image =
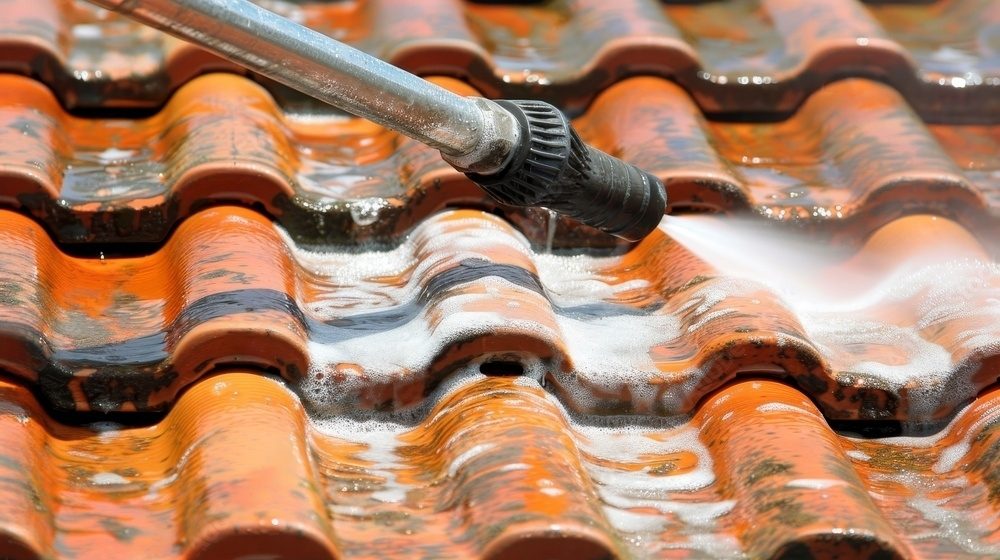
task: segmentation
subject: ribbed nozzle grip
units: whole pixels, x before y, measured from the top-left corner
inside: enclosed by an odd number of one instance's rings
[[[521,126],[522,140],[501,171],[491,175],[466,174],[501,203],[519,206],[543,206],[614,235],[630,240],[639,240],[656,228],[663,216],[666,205],[666,192],[661,182],[655,177],[621,160],[583,143],[564,115],[552,105],[538,101],[496,101],[499,105],[513,114]]]

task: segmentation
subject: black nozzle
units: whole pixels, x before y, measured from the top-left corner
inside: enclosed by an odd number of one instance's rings
[[[616,236],[634,241],[642,239],[659,225],[666,207],[666,193],[663,185],[656,177],[582,142],[566,117],[555,106],[539,101],[513,101],[497,100],[496,103],[508,111],[518,120],[521,130],[521,141],[500,171],[487,175],[472,173],[465,174],[501,203],[518,206],[541,206],[568,216]]]

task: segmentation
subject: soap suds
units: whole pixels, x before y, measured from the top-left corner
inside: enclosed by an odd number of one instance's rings
[[[957,441],[941,450],[938,459],[932,467],[935,472],[941,474],[951,472],[959,466],[962,459],[967,455],[971,448],[974,440],[986,427],[1000,420],[1000,407],[994,407],[986,410],[978,410],[974,420],[966,426],[962,437]],[[957,428],[959,420],[969,412],[967,411],[976,405],[970,405],[952,420],[947,428],[943,430],[943,434],[950,434]]]
[[[849,485],[844,480],[836,479],[795,479],[786,483],[785,487],[818,490],[823,490],[835,487],[845,486]]]
[[[859,450],[847,450],[846,453],[849,457],[855,460],[860,461],[866,462],[870,460],[871,456],[864,452]]]
[[[97,473],[91,476],[91,482],[96,485],[102,486],[119,485],[123,485],[130,484],[130,481],[126,478],[114,472],[103,472]]]
[[[663,530],[667,523],[667,519],[661,515],[655,514],[634,512],[616,507],[605,505],[603,511],[611,526],[623,533],[657,533]]]
[[[837,278],[858,288],[844,297],[814,297],[816,278],[804,283],[751,263],[750,271],[712,279],[685,292],[684,298],[656,311],[624,305],[654,289],[646,278],[611,274],[621,257],[534,255],[523,236],[497,217],[458,217],[450,211],[423,222],[398,247],[387,251],[315,250],[297,247],[279,227],[297,262],[307,271],[309,285],[298,287],[309,315],[333,327],[325,338],[310,337],[311,368],[301,391],[313,408],[335,413],[351,408],[364,390],[417,381],[444,348],[475,338],[509,334],[535,338],[557,352],[546,370],[554,379],[557,392],[576,410],[591,411],[622,403],[604,401],[623,398],[634,415],[682,412],[705,374],[697,364],[665,375],[649,352],[655,346],[682,343],[741,311],[732,302],[760,303],[763,294],[777,295],[800,322],[806,337],[847,382],[905,395],[911,421],[933,419],[940,407],[958,404],[976,394],[968,379],[982,357],[1000,351],[1000,300],[994,294],[1000,282],[999,266],[972,258],[932,259],[922,254],[877,277]],[[523,268],[526,279],[536,270],[544,295],[500,275],[469,279],[468,288],[421,296],[430,278],[467,260],[488,263],[498,251],[522,263],[503,266]],[[387,322],[338,331],[336,325],[378,310]],[[732,252],[726,241],[715,248]],[[428,303],[416,298],[438,296]],[[960,319],[961,331],[951,326]]]
[[[999,514],[992,512],[958,510],[945,507],[949,499],[932,500],[922,495],[909,500],[908,504],[927,520],[937,525],[937,530],[931,533],[913,536],[917,540],[934,537],[949,541],[968,553],[983,557],[1000,557],[1000,545],[988,542],[988,538],[992,535],[991,527],[995,527]]]

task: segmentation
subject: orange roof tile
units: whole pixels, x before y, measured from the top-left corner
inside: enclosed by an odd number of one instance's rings
[[[993,0],[912,1],[901,6],[853,0],[741,0],[730,2],[660,2],[656,0],[561,0],[506,6],[462,0],[353,0],[345,3],[264,1],[267,7],[420,75],[445,74],[467,80],[490,97],[545,98],[575,112],[583,108],[598,91],[629,75],[650,74],[673,79],[693,93],[702,109],[712,113],[787,113],[824,84],[850,75],[888,81],[927,117],[980,121],[999,112],[1000,56],[991,41],[1000,26],[1000,9]],[[36,76],[55,87],[70,107],[153,106],[163,103],[171,91],[197,74],[219,70],[244,72],[184,43],[70,0],[14,0],[6,3],[7,22],[0,26],[0,44],[6,53],[0,69]]]
[[[141,551],[144,558],[221,558],[251,554],[305,558],[384,558],[405,552],[406,558],[493,558],[720,557],[973,558],[998,553],[995,503],[998,393],[986,392],[938,436],[923,438],[858,439],[835,434],[806,396],[779,382],[747,380],[710,395],[692,418],[625,429],[598,425],[566,415],[558,401],[531,380],[475,375],[439,393],[421,421],[413,425],[349,419],[309,420],[300,402],[277,381],[243,372],[220,374],[192,387],[161,422],[143,428],[105,423],[74,427],[52,421],[24,387],[0,382],[2,440],[0,529],[6,535],[8,557],[128,557]]]
[[[434,212],[449,206],[495,207],[483,192],[441,160],[436,151],[358,118],[304,121],[282,114],[265,91],[243,78],[211,74],[182,87],[158,115],[138,120],[77,118],[66,114],[41,84],[14,76],[0,76],[0,201],[38,216],[61,242],[161,242],[175,222],[211,201],[263,207],[299,240],[345,242],[369,239],[393,241]],[[851,80],[834,83],[813,95],[790,120],[777,123],[706,122],[690,98],[678,86],[656,78],[632,78],[604,91],[585,115],[575,122],[585,140],[654,172],[668,185],[672,209],[753,210],[770,219],[795,222],[834,236],[861,238],[893,219],[910,214],[932,212],[958,220],[989,236],[999,236],[1000,194],[1000,125],[937,125],[928,129],[891,88],[869,81]],[[592,230],[560,231],[561,244],[608,244],[615,242]],[[504,209],[536,242],[544,239],[530,210]],[[473,91],[454,80],[438,81],[461,94]]]
[[[420,402],[441,379],[470,361],[511,360],[538,364],[533,376],[542,380],[574,410],[587,413],[679,414],[689,412],[703,395],[737,375],[765,371],[791,377],[832,418],[928,421],[945,417],[995,379],[1000,350],[995,301],[1000,274],[988,251],[964,229],[943,219],[916,217],[895,221],[878,232],[851,259],[814,272],[819,276],[862,277],[858,289],[874,294],[866,303],[816,311],[795,306],[764,284],[724,274],[660,232],[654,232],[627,255],[594,260],[536,254],[513,228],[498,218],[478,211],[451,211],[429,218],[401,245],[387,253],[315,252],[300,248],[262,215],[240,208],[224,207],[201,211],[184,222],[163,249],[149,256],[124,258],[72,257],[59,252],[36,223],[16,213],[0,211],[0,282],[7,296],[0,313],[5,369],[34,384],[54,407],[106,411],[163,409],[178,391],[214,369],[249,365],[279,373],[338,410],[403,408]],[[898,248],[921,237],[946,242],[955,261],[900,270],[909,255]],[[941,274],[962,274],[966,282],[941,284]],[[878,291],[888,281],[897,285],[894,291]],[[958,303],[968,308],[960,314],[948,310]],[[618,331],[635,329],[625,340]]]
[[[258,2],[463,94],[548,99],[570,113],[585,141],[657,174],[669,188],[671,212],[721,228],[743,215],[776,234],[843,249],[837,259],[776,264],[820,288],[800,297],[763,278],[746,278],[659,230],[631,245],[545,212],[498,206],[429,148],[365,121],[333,112],[189,45],[73,0],[9,0],[0,4],[0,228],[0,558],[296,558],[640,558],[1000,558],[1000,431],[1000,95],[1000,6],[993,0],[753,0],[660,2],[648,0]],[[767,247],[749,247],[750,258],[766,263]]]

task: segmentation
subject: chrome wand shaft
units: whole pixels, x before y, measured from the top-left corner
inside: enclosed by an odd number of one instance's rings
[[[354,48],[280,16],[246,0],[90,0],[94,3],[197,45],[256,72],[344,110],[400,132],[439,150],[446,161],[475,181],[500,202],[523,206],[542,205],[624,238],[639,239],[657,226],[665,208],[666,194],[658,179],[581,142],[565,117],[551,105],[534,101],[496,102],[482,98],[460,96]]]

